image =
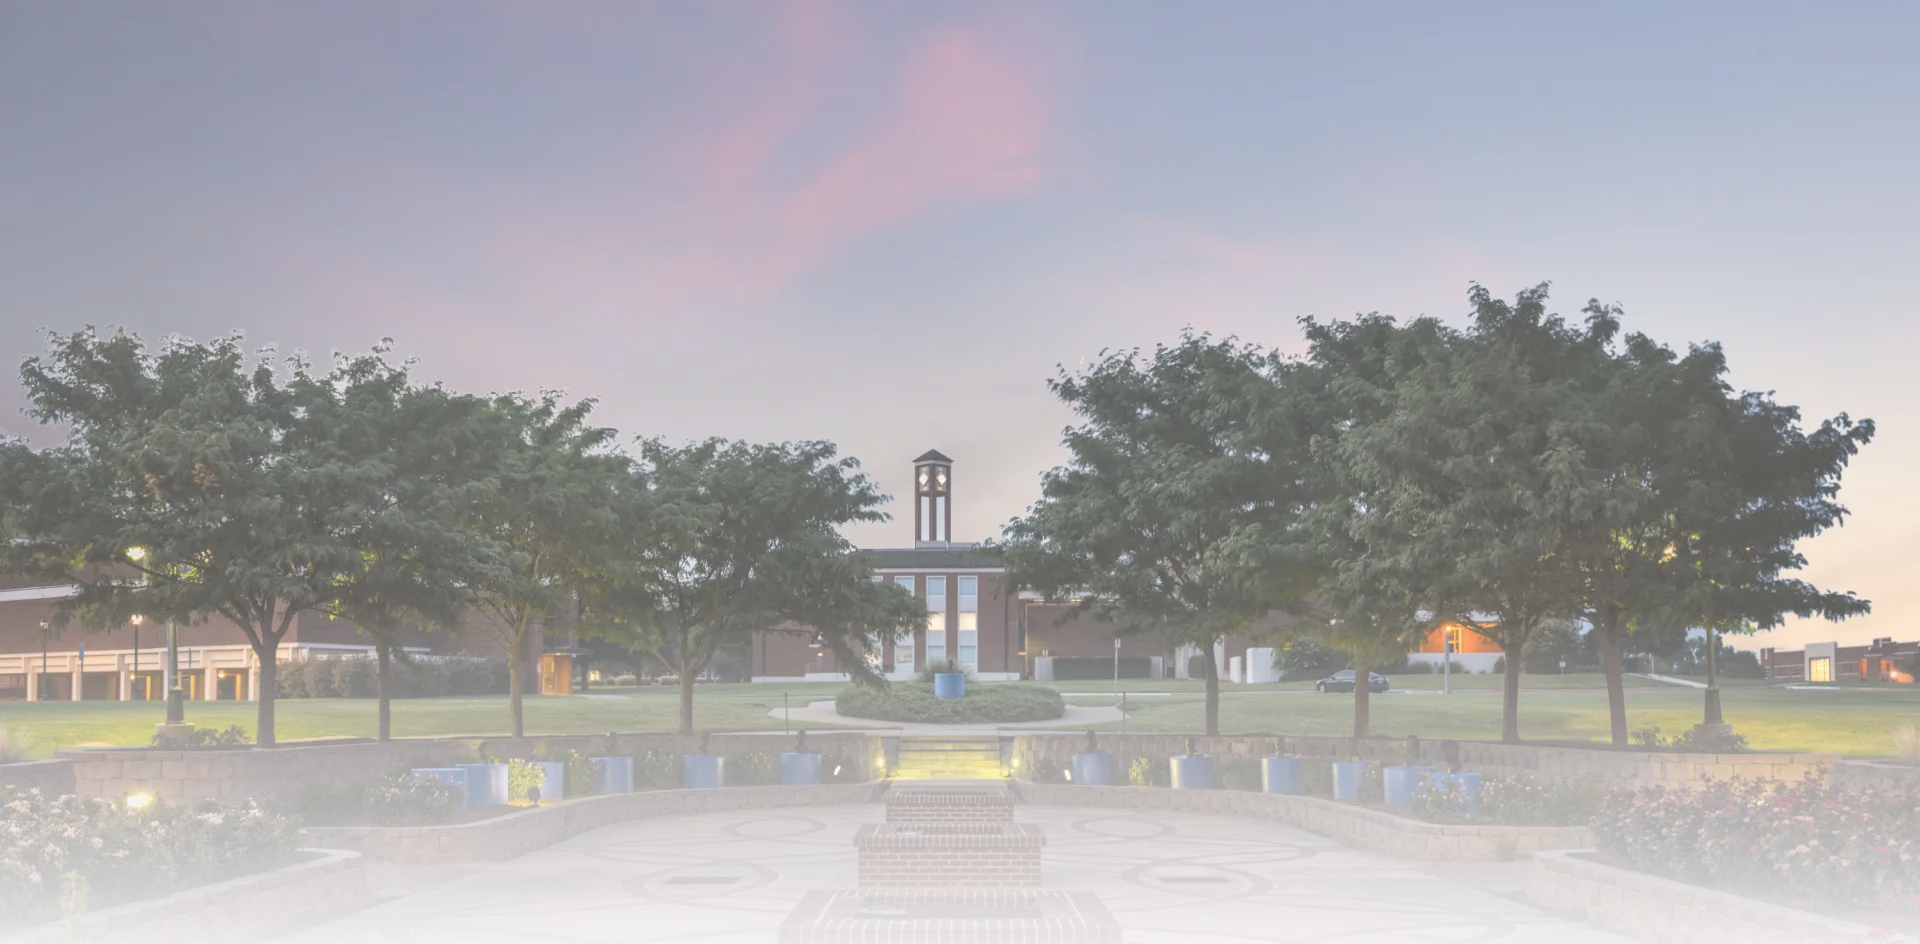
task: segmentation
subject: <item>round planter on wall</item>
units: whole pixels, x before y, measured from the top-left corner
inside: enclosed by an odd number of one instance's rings
[[[452,810],[457,814],[465,814],[467,810],[467,798],[473,794],[467,788],[467,771],[458,767],[414,767],[406,773],[413,773],[413,779],[436,779],[436,781],[444,781],[461,789],[461,802]]]
[[[1115,784],[1115,764],[1113,754],[1105,752],[1073,754],[1071,768],[1071,779],[1074,784],[1085,786],[1111,786]]]
[[[1171,787],[1175,789],[1212,789],[1214,785],[1213,772],[1213,758],[1209,755],[1181,755],[1169,759]]]
[[[557,761],[533,761],[530,765],[542,772],[542,779],[538,787],[541,802],[560,801],[566,797],[566,763]]]
[[[780,753],[781,781],[783,785],[795,786],[816,785],[820,783],[821,773],[821,755],[816,753],[788,753]]]
[[[597,757],[591,759],[594,771],[593,792],[597,795],[624,794],[634,792],[633,757]]]
[[[691,789],[712,789],[724,786],[725,778],[725,758],[720,756],[704,755],[683,755],[683,787]]]
[[[1391,766],[1383,769],[1383,789],[1385,805],[1396,807],[1410,807],[1417,782],[1417,775],[1414,768],[1402,766]]]
[[[1334,799],[1356,801],[1360,799],[1361,788],[1367,766],[1365,761],[1333,762],[1333,779]]]
[[[942,700],[958,700],[965,697],[965,675],[961,673],[937,673],[934,678],[934,693],[936,698]]]
[[[468,802],[469,806],[486,806],[507,804],[509,795],[508,764],[461,764],[454,766],[467,772]]]
[[[1262,792],[1287,795],[1298,795],[1304,793],[1303,772],[1303,762],[1299,757],[1270,757],[1262,759]]]

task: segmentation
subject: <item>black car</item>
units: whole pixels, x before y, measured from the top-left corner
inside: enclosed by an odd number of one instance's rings
[[[1335,674],[1316,683],[1316,690],[1322,693],[1352,693],[1355,689],[1355,674],[1352,669],[1337,671]],[[1389,681],[1385,676],[1369,672],[1369,692],[1374,693],[1383,693],[1389,690]]]

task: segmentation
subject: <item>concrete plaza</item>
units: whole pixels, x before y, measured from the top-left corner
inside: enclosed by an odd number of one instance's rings
[[[706,944],[773,944],[783,921],[808,891],[855,888],[854,831],[883,817],[880,805],[864,805],[703,814],[628,823],[599,830],[506,863],[454,867],[377,865],[371,879],[385,900],[366,910],[278,939],[287,944],[336,944],[380,941],[428,944],[695,942]],[[1422,866],[1348,848],[1327,839],[1265,822],[1192,814],[1022,805],[1016,818],[1045,830],[1044,889],[1094,891],[1122,929],[1127,944],[1260,942],[1597,944],[1630,940],[1543,913],[1516,900],[1526,865]]]

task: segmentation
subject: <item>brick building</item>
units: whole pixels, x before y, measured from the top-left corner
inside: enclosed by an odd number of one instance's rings
[[[1898,642],[1889,637],[1874,640],[1865,646],[1842,646],[1834,642],[1810,643],[1803,650],[1784,651],[1768,648],[1760,649],[1759,660],[1767,678],[1773,680],[1819,682],[1880,682],[1912,684],[1920,664],[1920,642]]]

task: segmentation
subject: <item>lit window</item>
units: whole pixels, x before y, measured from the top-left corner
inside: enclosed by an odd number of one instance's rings
[[[978,578],[974,576],[960,576],[958,580],[958,603],[957,624],[959,655],[958,660],[964,670],[978,671]]]
[[[1833,667],[1831,658],[1823,657],[1808,660],[1808,680],[1814,682],[1833,682]]]
[[[947,600],[947,578],[943,576],[928,576],[926,580],[926,605],[929,615],[926,642],[929,660],[943,660],[947,658],[946,635]]]

